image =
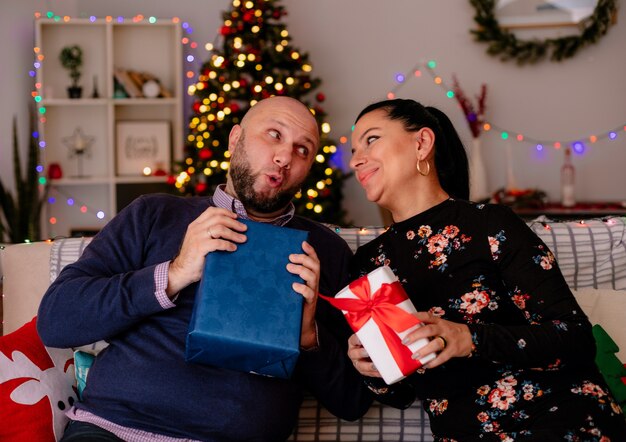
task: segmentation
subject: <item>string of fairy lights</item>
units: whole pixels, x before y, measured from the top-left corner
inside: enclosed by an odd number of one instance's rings
[[[60,186],[48,187],[47,196],[48,207],[57,204],[63,203],[67,206],[76,208],[80,213],[93,216],[100,221],[105,221],[107,217],[106,211],[99,208],[95,208],[88,203],[67,192]],[[145,16],[140,14],[129,18],[121,16],[106,16],[101,18],[91,15],[85,18],[92,24],[101,21],[107,23],[141,23],[156,24],[163,21],[153,16]],[[43,101],[42,84],[36,81],[31,96],[36,105],[39,122],[45,125],[47,109]],[[181,22],[180,18],[174,17],[166,20],[176,23],[180,23],[185,34],[181,40],[182,46],[194,49],[198,47],[198,43],[188,37],[194,31],[188,22]],[[47,19],[56,22],[68,23],[74,20],[86,20],[84,18],[74,19],[69,16],[63,16],[57,15],[50,11],[44,14],[38,11],[34,13],[35,19]],[[38,70],[42,68],[45,57],[40,47],[34,47],[35,59],[33,63],[33,68],[29,70],[28,75],[32,78],[36,78]],[[39,175],[38,182],[40,186],[45,187],[50,184],[43,164],[38,164],[35,169]],[[45,140],[37,130],[31,134],[39,148],[42,154],[47,145]],[[47,216],[47,222],[51,225],[57,224],[58,220],[56,216]],[[192,54],[187,54],[184,60],[190,65],[196,60]],[[193,72],[189,69],[184,76],[188,79],[193,79]]]
[[[588,134],[582,137],[569,140],[547,139],[542,139],[524,134],[523,132],[506,128],[494,122],[485,122],[481,128],[486,132],[496,132],[499,137],[503,140],[514,140],[528,144],[533,146],[538,152],[550,146],[556,149],[566,146],[570,146],[574,153],[581,155],[585,152],[588,142],[592,144],[604,139],[611,141],[617,140],[621,132],[626,132],[626,122],[622,125],[611,128],[603,132],[595,134]],[[427,73],[435,84],[442,89],[448,99],[455,99],[455,94],[453,88],[448,85],[437,71],[437,63],[434,59],[426,62],[422,61],[418,62],[412,69],[404,73],[399,73],[395,74],[395,85],[387,94],[387,98],[391,99],[395,98],[397,94],[411,79],[419,79],[424,77],[424,73]]]
[[[494,122],[485,122],[481,128],[484,132],[493,132],[503,140],[514,140],[534,147],[538,152],[550,147],[558,149],[568,145],[575,154],[582,155],[586,151],[588,143],[593,144],[603,139],[614,141],[618,139],[621,134],[626,133],[626,123],[597,134],[589,134],[579,138],[569,140],[543,139],[527,135],[520,131],[508,129]],[[454,89],[449,86],[437,71],[437,63],[434,59],[427,61],[420,61],[409,70],[403,73],[395,73],[394,78],[395,84],[386,95],[387,100],[396,98],[401,89],[414,79],[423,79],[427,74],[435,85],[441,88],[447,99],[456,99]],[[342,135],[339,139],[340,145],[348,144],[349,135]]]
[[[494,132],[503,140],[513,140],[533,146],[538,152],[550,146],[557,150],[564,146],[570,146],[573,152],[580,155],[584,153],[588,144],[593,144],[603,139],[615,142],[626,130],[626,123],[609,129],[597,134],[588,134],[583,137],[570,140],[542,139],[530,136],[520,131],[508,129],[492,121],[483,123],[482,130],[486,132]],[[448,99],[455,99],[454,91],[437,71],[437,62],[433,60],[417,62],[410,70],[403,73],[396,73],[394,77],[395,84],[386,95],[388,99],[393,99],[412,79],[423,79],[426,73],[435,85],[441,88]],[[180,24],[185,34],[181,40],[182,47],[188,49],[185,58],[186,65],[184,75],[187,82],[186,88],[193,84],[198,74],[193,68],[194,64],[197,60],[191,52],[201,46],[189,36],[194,32],[189,22],[181,22],[180,18],[175,17],[167,20]],[[94,215],[98,219],[103,221],[106,217],[106,211],[92,207],[88,204],[56,188],[59,198],[52,195],[48,196],[48,205],[57,204],[60,200],[64,200],[66,205],[72,207],[77,207],[81,213]],[[87,18],[92,23],[102,20],[107,23],[142,23],[156,24],[160,20],[153,16],[147,17],[139,14],[130,18],[119,16],[108,16],[101,18],[92,15]],[[39,120],[43,125],[46,121],[46,108],[42,101],[41,84],[37,81],[31,95],[37,106]],[[29,72],[30,77],[35,79],[45,57],[40,48],[34,47],[35,59],[33,67]],[[47,19],[67,23],[73,19],[68,16],[60,16],[50,12],[43,14],[35,11],[34,15],[36,19]],[[49,185],[43,164],[38,164],[36,169],[39,175],[38,181],[41,186]],[[46,142],[36,130],[32,134],[42,152],[46,147]],[[204,44],[204,49],[209,52],[213,52],[215,41]],[[339,144],[344,145],[348,143],[348,135],[341,135],[339,139]],[[57,219],[51,216],[47,221],[51,224],[56,224]]]

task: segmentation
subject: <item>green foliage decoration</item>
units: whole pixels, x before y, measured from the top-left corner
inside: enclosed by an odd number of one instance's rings
[[[39,151],[35,137],[31,133],[26,170],[26,174],[22,172],[17,132],[17,122],[14,116],[13,123],[13,164],[15,181],[16,197],[11,193],[0,180],[0,241],[9,241],[13,243],[18,243],[26,241],[35,241],[41,239],[40,220],[41,211],[47,191],[47,184],[44,191],[40,195],[38,174],[36,168],[39,161]],[[31,115],[31,130],[33,125]]]
[[[59,59],[63,67],[69,71],[70,78],[72,79],[72,87],[78,87],[78,82],[81,76],[81,72],[80,69],[83,63],[83,53],[81,47],[77,45],[65,46],[60,52]]]
[[[615,342],[608,334],[601,325],[597,324],[592,326],[592,331],[596,345],[596,355],[595,360],[596,364],[615,400],[622,410],[626,412],[626,383],[621,379],[626,379],[626,368],[622,362],[618,359],[617,355],[619,348]]]
[[[606,34],[610,26],[614,24],[617,11],[617,0],[598,0],[597,4],[592,15],[581,23],[579,34],[556,38],[523,40],[516,37],[514,33],[500,26],[495,14],[496,0],[469,0],[476,11],[474,18],[479,27],[470,31],[474,36],[476,41],[483,42],[488,44],[487,52],[491,55],[500,57],[502,61],[514,59],[520,65],[537,62],[548,56],[553,61],[560,61],[574,56],[578,51],[587,46],[598,42],[600,38]]]

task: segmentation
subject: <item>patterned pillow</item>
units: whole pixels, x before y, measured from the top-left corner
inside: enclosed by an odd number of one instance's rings
[[[77,391],[79,399],[82,400],[82,394],[86,384],[88,373],[95,359],[95,355],[86,352],[80,351],[75,351],[74,354],[75,372],[77,384]]]
[[[7,442],[37,441],[42,442],[55,441],[60,438],[68,420],[64,413],[76,399],[73,359],[73,351],[69,350],[44,347],[36,331],[36,318],[16,331],[0,338],[0,440]]]
[[[552,221],[542,217],[529,222],[530,227],[546,244],[555,255],[561,270],[570,288],[574,290],[586,287],[615,289],[622,290],[626,289],[626,217],[612,217],[579,221]]]
[[[56,240],[53,242],[50,254],[50,282],[53,282],[58,276],[66,265],[73,263],[81,256],[84,250],[93,238],[88,237],[86,238],[67,238]],[[98,341],[98,342],[79,347],[74,348],[74,350],[90,354],[95,355],[108,346],[108,343],[104,341]]]
[[[87,245],[91,242],[92,238],[67,238],[63,239],[55,240],[52,245],[50,256],[50,282],[53,282],[58,276],[65,266],[76,261],[82,254]]]

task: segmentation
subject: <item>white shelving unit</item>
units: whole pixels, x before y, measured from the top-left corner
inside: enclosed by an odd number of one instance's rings
[[[36,45],[42,58],[37,74],[38,91],[42,99],[38,106],[46,111],[39,115],[38,131],[46,147],[41,149],[43,165],[47,173],[51,164],[59,165],[64,177],[51,180],[49,196],[56,200],[52,203],[46,203],[42,217],[42,234],[49,237],[66,236],[82,231],[98,231],[124,206],[138,195],[166,189],[166,176],[120,175],[116,169],[118,149],[116,138],[117,123],[122,121],[147,122],[168,122],[170,140],[159,140],[160,144],[170,146],[170,162],[163,167],[169,174],[172,161],[183,159],[183,62],[181,25],[170,19],[160,19],[155,22],[108,19],[72,19],[67,22],[39,18],[36,22]],[[114,98],[114,72],[115,68],[151,73],[173,96],[166,98]],[[83,89],[81,98],[70,99],[66,90],[71,84],[69,73],[61,64],[59,57],[62,47],[79,45],[83,53],[80,84]],[[80,158],[72,152],[69,141],[78,131],[90,142],[88,150]],[[91,97],[95,87],[99,97]]]

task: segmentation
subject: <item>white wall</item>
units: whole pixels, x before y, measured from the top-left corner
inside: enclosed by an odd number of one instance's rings
[[[626,41],[626,24],[621,10],[617,23],[599,43],[585,49],[574,58],[558,63],[545,61],[535,65],[520,67],[512,62],[503,63],[485,53],[485,45],[474,42],[468,30],[474,27],[473,10],[468,1],[364,0],[283,0],[289,14],[286,20],[295,45],[310,54],[316,76],[320,77],[334,137],[348,136],[355,116],[362,107],[385,96],[395,86],[394,73],[408,71],[419,62],[433,59],[438,62],[437,73],[450,85],[453,74],[457,74],[466,93],[474,96],[483,82],[488,85],[487,118],[503,128],[539,139],[571,140],[606,131],[626,123],[626,60],[623,46]],[[178,0],[174,2],[147,0],[79,0],[69,1],[3,0],[0,4],[0,30],[4,44],[0,48],[0,98],[0,174],[4,182],[13,181],[10,158],[10,119],[15,112],[19,115],[21,124],[25,125],[32,81],[27,74],[32,65],[33,12],[51,10],[60,15],[132,16],[138,14],[163,17],[178,16],[194,28],[191,38],[202,45],[214,40],[222,21],[220,13],[230,5],[228,0]],[[550,199],[559,199],[559,171],[563,153],[550,147],[538,156],[532,145],[512,141],[509,148],[496,134],[486,133],[483,142],[490,190],[506,185],[506,149],[510,149],[518,188],[537,187],[547,191]],[[585,154],[574,158],[577,174],[577,199],[590,201],[626,200],[626,132],[622,131],[617,141],[603,140],[589,146]],[[426,104],[438,106],[449,114],[467,144],[471,137],[462,115],[453,101],[426,75],[420,79],[410,79],[398,90],[398,96],[414,98]],[[346,186],[345,204],[355,225],[381,224],[376,207],[366,201],[358,185],[352,179]],[[204,51],[198,50],[201,61],[206,58]],[[24,129],[22,146],[26,146],[26,134]]]
[[[34,45],[34,11],[45,10],[49,2],[34,0],[1,0],[0,5],[0,56],[2,60],[0,64],[0,176],[4,185],[12,189],[13,185],[12,136],[12,124],[13,116],[17,117],[19,141],[21,149],[25,152],[29,141],[28,124],[28,105],[33,102],[29,95],[34,88],[34,80],[27,74],[33,69],[34,55],[33,51]],[[75,0],[64,1],[65,10],[74,12]]]

